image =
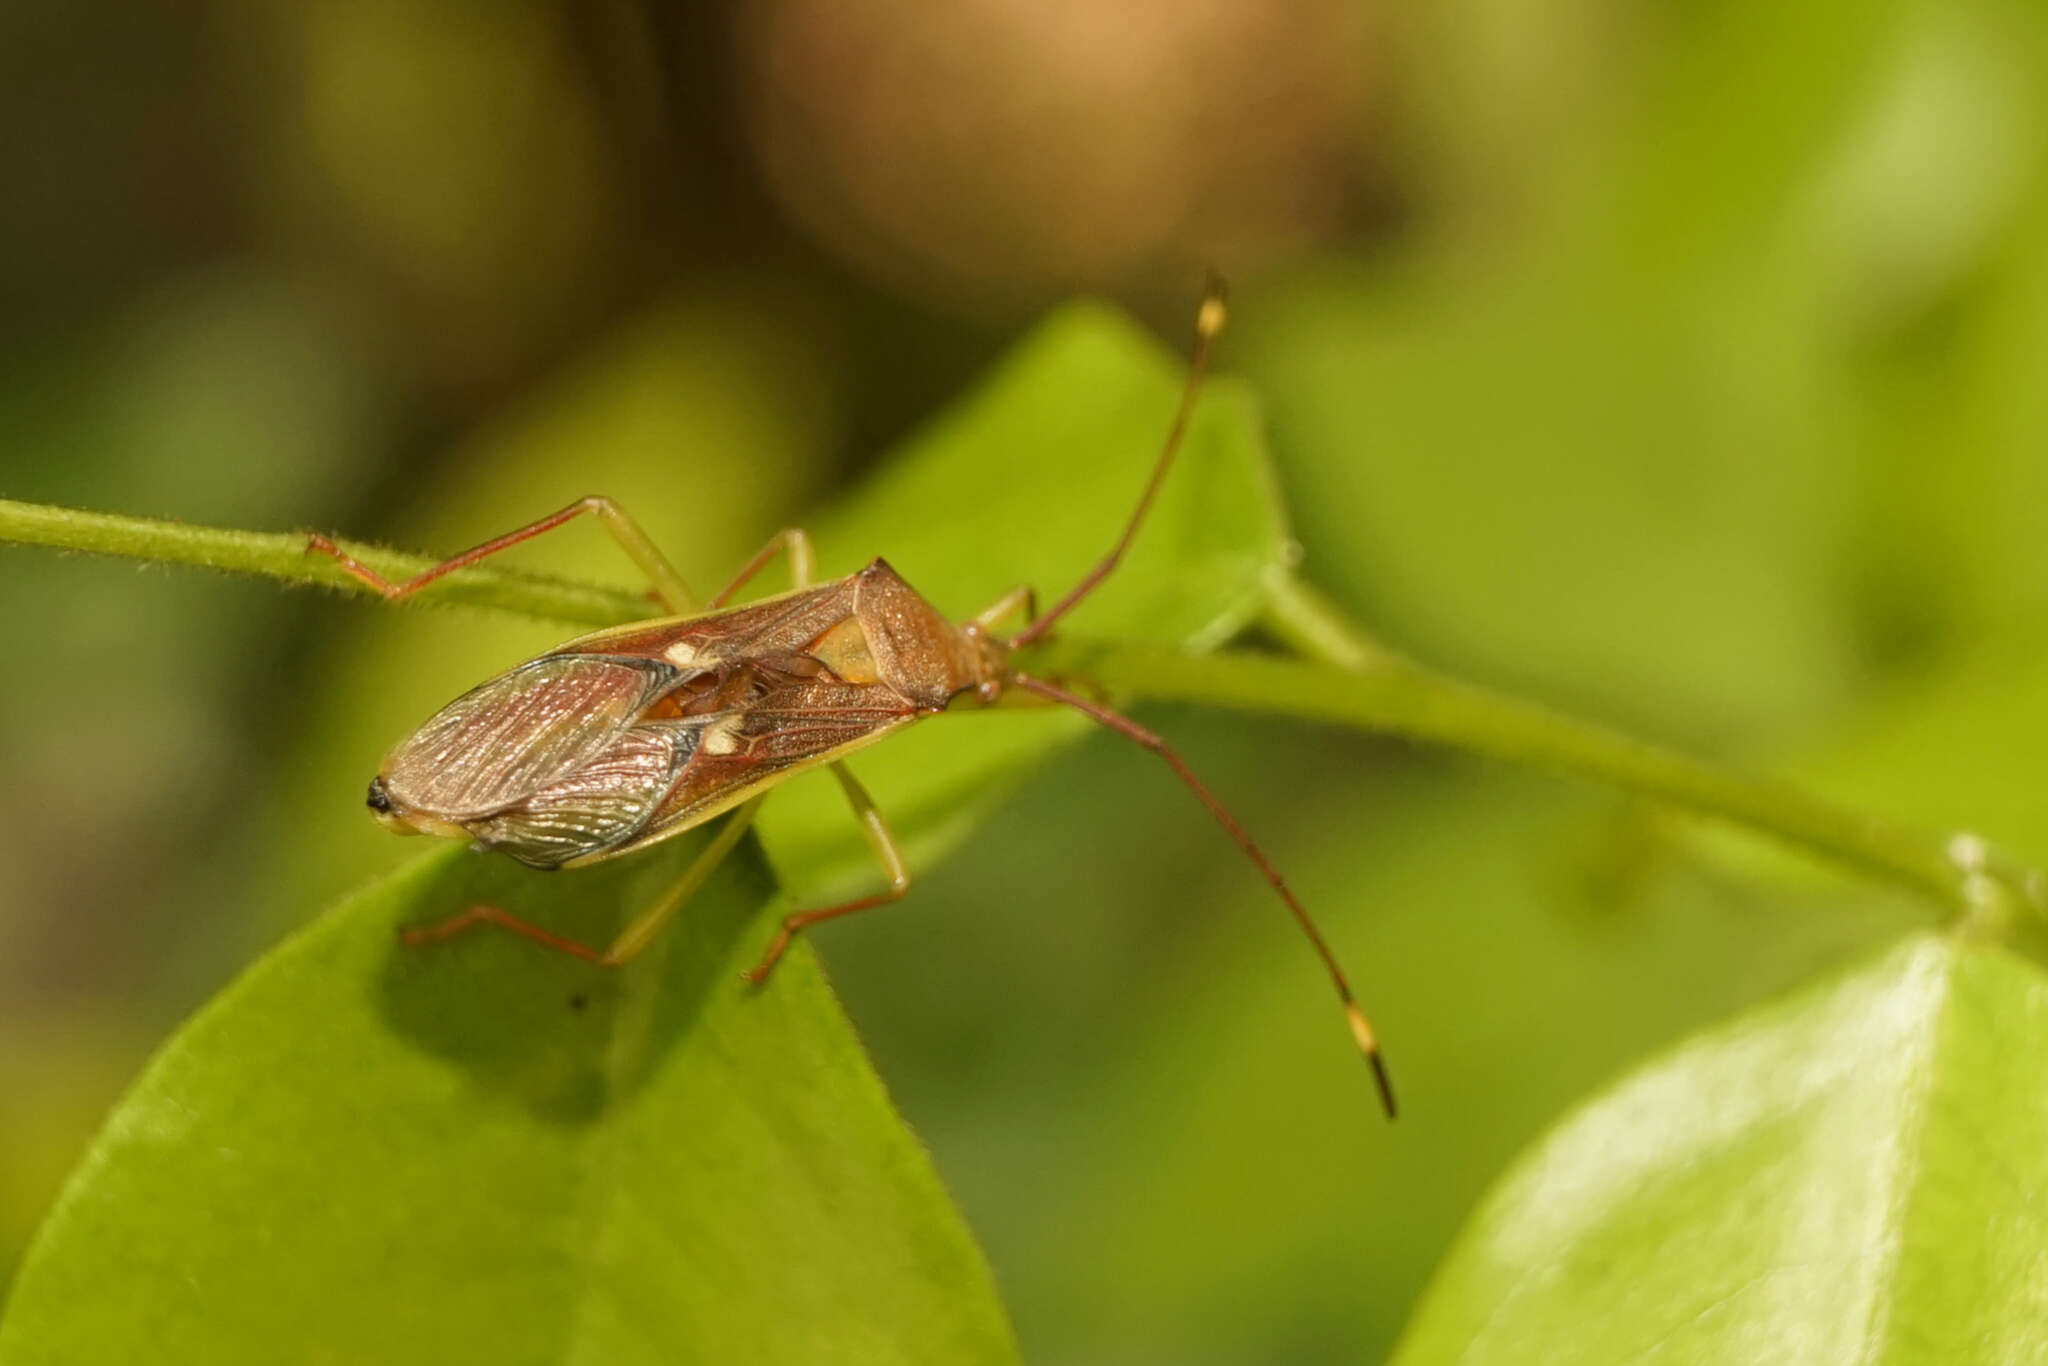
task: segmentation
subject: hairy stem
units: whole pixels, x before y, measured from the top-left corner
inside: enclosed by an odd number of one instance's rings
[[[12,501],[0,499],[0,540],[166,563],[182,564],[365,593],[372,591],[340,570],[330,557],[307,554],[305,534],[247,532]],[[650,601],[625,591],[488,567],[469,567],[421,591],[417,600],[478,606],[580,625],[608,625],[657,613]],[[336,542],[344,550],[393,581],[410,578],[435,563],[430,559],[351,542]]]

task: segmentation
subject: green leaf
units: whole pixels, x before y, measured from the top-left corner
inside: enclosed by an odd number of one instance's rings
[[[1904,1365],[2038,1360],[2048,1349],[2048,1321],[2041,1316],[2041,1248],[2048,1243],[2048,1095],[2048,987],[2038,970],[1998,948],[1919,934],[1875,960],[1697,1040],[1600,1098],[1524,1158],[1474,1217],[1440,1271],[1395,1360],[1401,1366],[1438,1362],[1673,1363],[1843,1360]]]
[[[0,1337],[5,1366],[90,1362],[671,1362],[679,1360],[1010,1361],[1015,1352],[987,1270],[916,1142],[904,1131],[806,948],[794,950],[765,989],[750,993],[736,976],[764,947],[777,901],[759,854],[743,846],[641,960],[611,972],[497,933],[473,933],[427,950],[402,948],[393,930],[486,900],[588,940],[644,905],[702,843],[688,837],[648,856],[558,877],[454,850],[438,851],[348,901],[262,961],[167,1044],[115,1114],[62,1197],[22,1271]]]

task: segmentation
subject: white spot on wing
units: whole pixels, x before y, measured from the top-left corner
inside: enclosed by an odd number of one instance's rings
[[[679,668],[687,670],[694,666],[700,654],[698,647],[686,638],[675,642],[663,652],[664,658]]]
[[[705,727],[701,735],[700,748],[703,752],[715,755],[725,755],[733,753],[740,748],[739,731],[739,718],[735,716],[725,716],[714,721]]]

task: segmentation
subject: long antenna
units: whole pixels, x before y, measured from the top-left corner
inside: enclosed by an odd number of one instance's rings
[[[1355,1043],[1371,1069],[1387,1118],[1395,1118],[1397,1108],[1391,1080],[1369,1021],[1357,1003],[1345,975],[1319,929],[1272,864],[1233,817],[1162,737],[1115,711],[1031,676],[1015,673],[1009,681],[1016,686],[1075,709],[1158,754],[1169,765],[1255,865],[1286,904],[1326,968],[1340,1000]]]
[[[1212,274],[1203,300],[1197,312],[1195,334],[1188,375],[1173,422],[1141,496],[1116,544],[1082,579],[1045,613],[1024,627],[1009,643],[1014,648],[1022,648],[1043,636],[1055,622],[1093,591],[1114,569],[1133,540],[1179,450],[1205,375],[1213,342],[1226,321],[1225,287],[1220,277]]]

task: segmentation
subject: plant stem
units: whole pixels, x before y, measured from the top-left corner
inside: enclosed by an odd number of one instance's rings
[[[1163,646],[1057,638],[1032,647],[1035,668],[1093,681],[1114,692],[1302,717],[1441,743],[1468,751],[1587,777],[1755,830],[1870,874],[1930,894],[1975,932],[2001,933],[2017,906],[2048,922],[2048,879],[1970,834],[1943,834],[1906,827],[1834,805],[1784,784],[1692,758],[1424,668],[1368,637],[1316,591],[1290,576],[1273,581],[1263,625],[1306,657],[1298,660],[1239,653],[1197,656]],[[0,540],[260,575],[288,582],[371,592],[327,557],[307,554],[304,534],[245,532],[0,500]],[[649,615],[649,601],[629,592],[554,578],[472,566],[428,587],[418,600],[481,606],[576,625],[608,625]],[[341,547],[393,581],[408,578],[435,563],[426,558],[346,541]]]
[[[2045,916],[2041,878],[1973,836],[1922,831],[1841,807],[1779,782],[1688,756],[1438,673],[1405,659],[1352,629],[1341,613],[1307,586],[1293,582],[1277,590],[1263,624],[1314,660],[1234,653],[1195,657],[1167,647],[1068,640],[1048,642],[1034,668],[1092,680],[1113,692],[1130,697],[1179,700],[1318,720],[1440,743],[1474,753],[1586,777],[1748,828],[1880,879],[1899,883],[1935,899],[1961,921],[1980,927],[2001,925],[2014,904]]]
[[[289,583],[317,585],[365,593],[373,592],[326,556],[308,554],[305,534],[244,532],[0,499],[0,540],[264,576]],[[653,615],[658,610],[633,593],[560,579],[473,566],[452,574],[420,591],[420,602],[460,603],[575,624],[603,626]],[[402,581],[433,565],[431,559],[351,542],[336,544],[392,581]]]

